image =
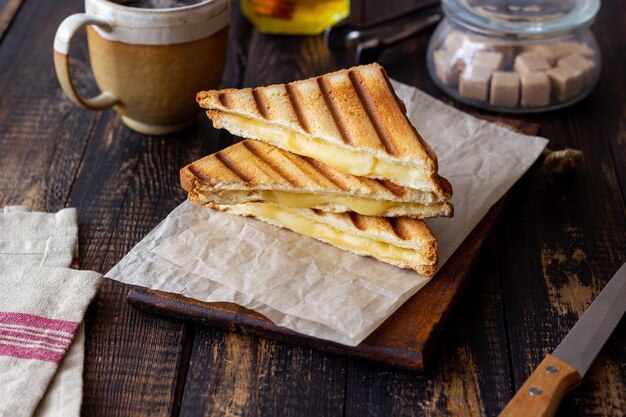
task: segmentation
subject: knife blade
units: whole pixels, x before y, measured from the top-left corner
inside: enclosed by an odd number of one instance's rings
[[[579,384],[603,346],[606,342],[626,311],[626,262],[614,275],[551,355],[546,356],[499,415],[501,417],[526,416],[553,416],[563,396]]]

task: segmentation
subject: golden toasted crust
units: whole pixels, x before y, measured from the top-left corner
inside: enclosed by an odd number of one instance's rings
[[[410,188],[397,185],[385,180],[375,180],[346,174],[311,158],[303,157],[262,142],[251,140],[245,140],[216,153],[205,157],[186,166],[180,172],[181,184],[185,190],[208,196],[220,190],[244,190],[248,191],[265,190],[348,195],[380,200],[442,206],[438,214],[451,215],[451,206],[444,204],[451,196],[451,186],[446,180],[442,181],[445,190],[442,195],[430,192],[421,192]],[[250,192],[246,201],[227,202],[215,200],[218,204],[229,204],[253,201],[254,194]]]
[[[348,248],[337,246],[341,249],[363,256],[369,256],[384,262],[403,268],[412,269],[424,276],[432,276],[436,270],[438,254],[438,247],[436,239],[423,221],[409,218],[390,218],[370,216],[364,216],[352,213],[348,214],[327,213],[316,210],[304,209],[289,209],[307,218],[330,226],[345,233],[374,239],[400,247],[415,250],[417,257],[423,261],[425,257],[427,262],[410,264],[383,259],[373,254],[363,251],[356,251]],[[208,207],[242,216],[253,217],[276,226],[282,227],[286,226],[274,220],[260,216],[251,208],[255,205],[264,203],[252,203],[232,205],[221,205],[213,203],[207,203]],[[193,203],[199,203],[196,195],[190,193],[189,198]],[[318,239],[335,246],[332,242]]]
[[[262,122],[279,125],[312,138],[318,138],[347,149],[355,149],[392,162],[408,164],[428,173],[437,173],[436,155],[419,135],[406,117],[404,105],[394,92],[383,68],[378,63],[364,66],[359,66],[292,83],[255,88],[202,91],[195,97],[202,108],[209,109],[208,116],[213,117],[222,112],[235,114]]]

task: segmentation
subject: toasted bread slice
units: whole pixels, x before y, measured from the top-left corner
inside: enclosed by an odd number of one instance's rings
[[[437,174],[437,162],[435,154],[410,123],[403,102],[396,96],[383,68],[378,63],[364,66],[359,66],[292,83],[254,88],[204,91],[197,94],[197,100],[201,107],[205,108],[215,127],[224,128],[236,135],[268,142],[294,153],[316,159],[332,167],[353,175],[390,180],[398,184],[424,191],[441,193],[445,191],[441,178]]]
[[[234,205],[220,205],[210,203],[212,208],[242,216],[250,216],[279,227],[283,227],[303,235],[311,237],[352,253],[373,258],[402,268],[411,269],[424,276],[433,276],[436,270],[438,253],[437,241],[423,221],[404,217],[390,218],[360,215],[353,213],[338,214],[308,209],[298,209],[263,203],[250,203]],[[197,202],[195,194],[190,194],[190,201]]]
[[[314,208],[331,212],[343,212],[352,211],[365,215],[388,216],[406,216],[418,218],[453,215],[453,208],[447,201],[451,194],[451,186],[445,181],[446,192],[439,194],[432,192],[422,192],[396,185],[385,180],[376,180],[346,174],[313,159],[297,155],[263,142],[251,140],[245,140],[192,163],[180,170],[181,182],[184,189],[197,195],[198,202],[207,205],[211,203],[232,205],[253,202],[274,203],[294,208]]]

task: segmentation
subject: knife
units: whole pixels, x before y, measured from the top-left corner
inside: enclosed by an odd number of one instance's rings
[[[414,6],[383,18],[361,24],[353,24],[346,22],[340,23],[325,30],[324,38],[326,46],[331,50],[335,50],[344,49],[355,45],[366,37],[368,32],[373,29],[387,25],[403,19],[413,19],[424,12],[434,8],[440,11],[440,0],[423,0]]]
[[[384,39],[376,37],[362,42],[357,45],[356,56],[356,63],[359,65],[371,63],[375,61],[383,50],[430,29],[437,25],[443,17],[443,12],[436,10],[416,20],[413,26],[401,32]]]
[[[498,417],[537,416],[545,417],[554,415],[564,395],[578,386],[597,355],[619,322],[626,309],[626,262],[615,274],[551,355],[547,355],[525,382]]]

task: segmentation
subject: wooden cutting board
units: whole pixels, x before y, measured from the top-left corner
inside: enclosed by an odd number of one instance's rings
[[[432,280],[404,304],[373,333],[355,348],[304,335],[275,325],[262,315],[232,303],[208,303],[174,294],[157,291],[141,287],[133,287],[127,297],[130,305],[144,311],[192,321],[227,330],[264,337],[343,355],[371,360],[397,367],[423,371],[425,361],[432,350],[446,322],[454,303],[465,284],[482,246],[502,212],[507,196],[496,203]],[[525,134],[536,135],[540,126],[512,119],[484,116],[479,117],[508,126]]]

